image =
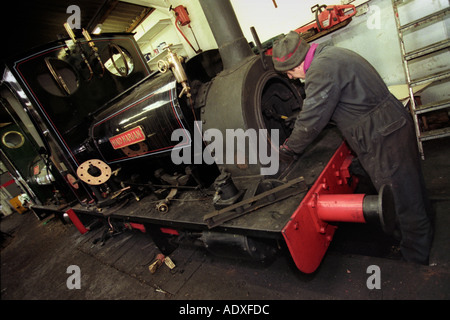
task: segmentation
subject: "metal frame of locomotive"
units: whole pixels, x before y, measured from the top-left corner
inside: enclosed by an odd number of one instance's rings
[[[338,221],[363,223],[377,220],[386,231],[392,228],[393,219],[392,198],[387,186],[376,196],[353,193],[359,181],[349,169],[355,157],[335,129],[327,128],[296,162],[280,164],[280,171],[274,176],[261,176],[262,163],[174,165],[170,158],[171,150],[179,145],[170,138],[175,129],[185,130],[188,138],[198,133],[194,120],[201,121],[203,131],[212,128],[225,133],[225,129],[279,129],[281,142],[289,135],[290,129],[283,120],[298,113],[303,102],[300,87],[274,71],[270,57],[253,53],[240,28],[230,2],[200,0],[219,49],[204,52],[183,63],[176,54],[169,52],[166,60],[159,63],[160,72],[151,72],[132,35],[128,34],[105,34],[91,38],[86,32],[83,37],[57,41],[35,49],[7,63],[1,89],[3,107],[12,119],[10,125],[2,127],[2,159],[33,200],[30,208],[40,217],[50,213],[68,217],[81,233],[87,232],[93,222],[104,221],[149,232],[155,240],[160,237],[187,238],[204,245],[213,252],[240,255],[262,260],[272,254],[280,240],[285,242],[298,269],[306,273],[314,272],[319,265],[333,237]],[[278,147],[268,137],[267,152],[278,152]],[[193,151],[193,140],[188,140],[185,151]],[[235,157],[242,151],[234,149]]]

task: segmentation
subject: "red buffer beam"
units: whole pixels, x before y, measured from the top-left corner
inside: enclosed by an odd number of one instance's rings
[[[354,157],[345,141],[335,153],[315,183],[311,188],[282,231],[283,235],[294,261],[299,270],[305,273],[313,273],[320,264],[333,238],[337,226],[331,222],[344,222],[365,223],[374,222],[379,223],[385,232],[391,233],[394,227],[395,219],[395,210],[393,198],[390,186],[383,186],[377,195],[354,194],[357,183],[356,177],[352,177],[349,171],[349,167]]]

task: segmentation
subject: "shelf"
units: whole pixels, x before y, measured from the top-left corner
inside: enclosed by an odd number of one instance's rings
[[[171,20],[169,18],[165,19],[160,20],[153,26],[142,35],[136,42],[140,45],[147,42],[151,41],[153,37],[154,37],[160,32],[168,26],[172,24]]]
[[[440,129],[432,130],[424,132],[421,132],[419,138],[421,141],[425,141],[450,136],[450,128],[442,128]]]
[[[409,89],[408,84],[404,84],[389,86],[388,88],[391,93],[399,100],[402,101],[410,98]],[[413,93],[415,94],[426,88],[429,84],[424,84],[426,85],[417,86],[413,88]]]
[[[153,65],[157,64],[158,61],[165,57],[167,53],[167,49],[159,53],[148,61],[147,62],[148,65]],[[180,42],[180,44],[172,45],[170,47],[172,51],[173,52],[177,53],[185,48],[183,46]]]
[[[428,112],[434,111],[450,107],[450,99],[445,99],[447,100],[444,100],[423,105],[416,107],[415,112],[417,114],[422,114]]]
[[[440,18],[443,17],[450,12],[450,7],[446,8],[429,15],[423,17],[408,23],[404,25],[400,26],[399,31],[405,31],[422,25]]]
[[[447,48],[450,47],[450,39],[446,39],[428,46],[417,49],[409,52],[405,54],[405,60],[410,61],[417,58],[422,57],[426,55],[434,53]]]
[[[403,4],[413,2],[406,0],[393,0],[393,5],[394,17],[400,43],[403,65],[407,81],[408,95],[416,91],[437,81],[446,80],[450,79],[450,70],[441,71],[427,76],[411,80],[409,61],[435,53],[440,52],[450,47],[450,40],[446,39],[418,49],[406,53],[403,36],[406,31],[414,32],[422,28],[438,22],[444,19],[450,11],[450,6],[403,25],[400,24],[400,19],[398,10],[398,6]],[[413,117],[415,128],[418,148],[422,159],[425,159],[424,155],[423,142],[429,140],[450,136],[450,127],[440,129],[421,132],[419,121],[419,115],[429,112],[444,109],[450,107],[450,99],[448,99],[419,106],[415,106],[414,97],[410,97],[414,100],[410,102],[413,110]],[[404,90],[400,91],[404,96]]]
[[[442,72],[431,75],[421,78],[412,80],[410,83],[410,86],[416,86],[441,80],[445,79],[450,78],[450,70],[447,70]]]
[[[414,0],[394,0],[393,3],[395,6],[399,6],[407,4],[413,1]]]

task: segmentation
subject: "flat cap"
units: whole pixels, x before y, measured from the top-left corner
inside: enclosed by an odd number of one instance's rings
[[[273,46],[273,53],[272,58],[274,65],[276,71],[283,72],[293,69],[303,62],[310,47],[310,46],[298,33],[294,31],[290,31],[289,33],[275,42]]]

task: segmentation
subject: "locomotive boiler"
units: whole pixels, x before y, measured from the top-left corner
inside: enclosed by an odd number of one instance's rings
[[[303,98],[302,86],[275,72],[270,57],[265,55],[254,32],[259,51],[256,55],[243,35],[229,0],[213,1],[200,0],[201,4],[219,48],[203,52],[186,61],[167,48],[167,58],[158,62],[158,70],[150,70],[132,35],[128,34],[104,34],[91,38],[88,34],[48,44],[7,62],[2,82],[2,106],[9,119],[2,129],[6,132],[15,131],[30,140],[34,164],[27,164],[36,171],[17,170],[20,146],[2,145],[2,156],[16,176],[30,191],[33,203],[30,207],[41,218],[49,212],[68,217],[81,233],[89,232],[91,223],[103,221],[148,232],[159,244],[161,239],[186,239],[203,245],[213,252],[264,260],[274,253],[280,242],[286,244],[299,270],[310,274],[318,267],[333,237],[338,221],[362,223],[376,221],[388,232],[392,231],[394,219],[392,195],[387,185],[376,195],[354,194],[358,181],[351,169],[356,159],[335,128],[327,128],[299,159],[290,162],[279,158],[278,147],[289,135],[292,129],[292,121],[301,109]],[[34,187],[31,182],[43,169],[51,178]],[[45,184],[53,186],[53,194],[36,198],[37,190]]]

